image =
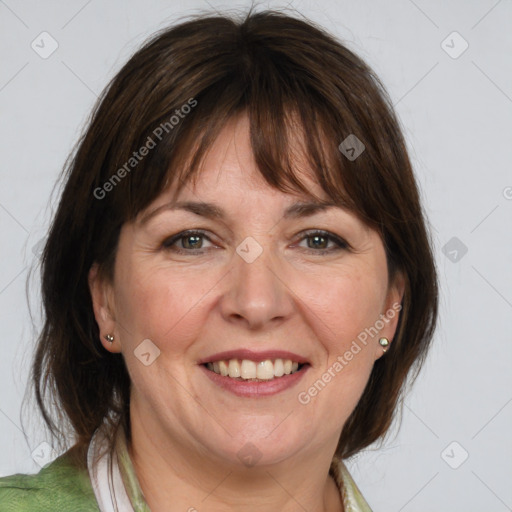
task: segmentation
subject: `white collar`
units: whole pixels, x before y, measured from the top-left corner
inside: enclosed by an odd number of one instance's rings
[[[108,448],[108,444],[105,437],[102,432],[102,429],[98,429],[93,436],[90,443],[87,455],[87,465],[92,486],[99,508],[101,512],[134,512],[123,482],[118,464],[117,457],[111,457]],[[113,471],[108,471],[111,464]]]

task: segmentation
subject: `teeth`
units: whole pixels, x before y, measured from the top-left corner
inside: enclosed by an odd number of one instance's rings
[[[243,360],[241,366],[240,376],[244,379],[252,379],[256,378],[257,374],[256,363],[252,361],[248,360]],[[236,361],[236,364],[238,364],[238,361]],[[230,367],[231,365],[231,361],[230,361]]]
[[[274,378],[274,364],[269,360],[265,360],[267,361],[262,361],[258,363],[257,368],[257,378],[263,380],[268,380]]]
[[[224,361],[219,361],[219,365],[220,373],[222,376],[228,376],[229,374],[228,364]]]
[[[235,378],[241,376],[241,369],[239,364],[237,360],[233,359],[229,361],[228,371],[229,373],[229,377]],[[214,367],[213,370],[215,371]]]
[[[280,377],[284,375],[284,367],[283,360],[281,359],[276,359],[274,363],[274,373],[275,377]]]
[[[266,361],[256,362],[245,359],[241,361],[234,359],[227,361],[222,360],[220,361],[207,363],[207,368],[212,371],[223,376],[227,376],[241,380],[270,380],[276,377],[281,377],[298,371],[299,367],[299,363],[288,359],[264,360]]]

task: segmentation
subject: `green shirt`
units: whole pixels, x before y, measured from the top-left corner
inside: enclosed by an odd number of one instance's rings
[[[77,455],[76,450],[71,449],[43,468],[36,475],[17,474],[0,479],[0,512],[58,512],[62,511],[77,512],[95,512],[99,511],[87,470],[78,468],[76,459]]]
[[[33,475],[17,474],[0,479],[0,512],[100,512],[87,467],[84,465],[85,455],[78,452],[77,448],[72,448]],[[145,500],[128,453],[124,436],[120,435],[116,442],[116,450],[120,473],[127,494],[135,512],[145,512],[150,510]],[[331,472],[340,490],[345,512],[372,512],[351,477],[342,460],[334,458],[331,468]]]

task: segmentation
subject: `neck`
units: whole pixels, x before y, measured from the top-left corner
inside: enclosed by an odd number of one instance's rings
[[[132,414],[131,425],[131,442],[129,446],[130,456],[145,498],[152,512],[168,511],[171,503],[174,509],[192,512],[200,512],[207,509],[212,512],[233,511],[249,512],[264,510],[271,512],[289,512],[299,510],[307,510],[311,512],[343,512],[339,489],[329,472],[332,453],[316,452],[310,456],[299,456],[274,464],[248,467],[239,464],[211,458],[211,454],[192,449],[180,440],[168,436],[157,435],[158,426],[140,421]]]

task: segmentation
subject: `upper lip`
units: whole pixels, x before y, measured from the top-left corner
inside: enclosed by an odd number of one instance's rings
[[[308,363],[309,361],[302,356],[288,351],[278,350],[273,350],[259,351],[257,352],[246,349],[237,349],[216,353],[206,357],[198,361],[198,364],[202,364],[224,360],[236,359],[241,360],[249,360],[257,362],[268,360],[283,359],[289,359],[300,364]]]

